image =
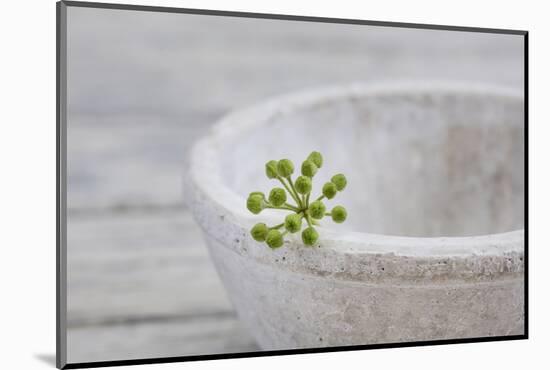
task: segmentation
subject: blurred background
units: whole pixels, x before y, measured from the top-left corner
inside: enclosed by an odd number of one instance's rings
[[[443,80],[480,82],[523,89],[523,36],[351,25],[68,7],[68,243],[67,247],[68,281],[68,361],[79,362],[254,351],[259,349],[239,323],[209,258],[199,230],[183,202],[182,183],[186,150],[219,118],[229,111],[250,105],[273,96],[299,90],[360,81]]]

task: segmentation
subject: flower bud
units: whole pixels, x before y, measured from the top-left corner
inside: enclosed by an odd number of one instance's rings
[[[302,224],[302,218],[300,215],[296,214],[290,214],[286,216],[284,224],[286,230],[292,233],[298,232],[301,228]]]
[[[261,242],[265,241],[268,232],[268,228],[265,223],[257,223],[251,230],[251,235],[256,241]]]
[[[316,166],[317,168],[321,168],[323,163],[323,159],[322,154],[316,151],[314,151],[310,153],[307,159],[308,160],[312,161]]]
[[[314,227],[309,227],[305,229],[304,229],[302,233],[302,239],[303,243],[310,246],[316,243],[318,239],[318,234]]]
[[[272,161],[267,162],[265,166],[265,171],[268,178],[271,179],[276,178],[278,174],[277,173],[277,166],[278,162],[274,160],[270,160]]]
[[[294,166],[292,162],[290,160],[286,159],[281,159],[277,164],[277,169],[278,175],[284,178],[286,178],[290,176],[294,171]]]
[[[325,183],[322,189],[322,192],[324,196],[328,199],[333,199],[337,192],[337,188],[335,184],[331,182],[326,182],[328,183]]]
[[[338,174],[336,175],[335,175],[331,178],[331,182],[335,184],[338,191],[341,191],[346,187],[347,183],[346,177],[342,174]]]
[[[258,194],[252,194],[248,197],[247,202],[247,209],[254,214],[258,214],[265,208],[265,204],[263,196]]]
[[[269,195],[269,202],[274,206],[278,207],[282,205],[286,202],[287,198],[287,196],[285,190],[281,188],[276,188],[272,189]]]
[[[254,195],[258,195],[262,197],[264,200],[265,198],[265,194],[263,192],[257,191],[253,191],[255,192],[251,192],[249,195],[249,197]]]
[[[346,209],[342,206],[336,206],[332,209],[331,214],[333,221],[337,223],[341,223],[345,221],[347,217],[347,213]]]
[[[317,200],[317,201],[312,202],[309,207],[309,212],[312,217],[316,219],[321,219],[325,216],[326,208],[322,201]]]
[[[269,231],[268,232],[266,236],[266,242],[269,247],[273,249],[278,248],[282,246],[284,241],[283,238],[282,234],[277,230],[274,229]]]
[[[314,162],[310,160],[307,160],[302,163],[301,170],[302,175],[312,178],[316,173],[318,169]]]
[[[299,176],[296,180],[294,186],[295,184],[296,191],[301,194],[309,194],[312,188],[312,183],[310,178],[305,176]]]

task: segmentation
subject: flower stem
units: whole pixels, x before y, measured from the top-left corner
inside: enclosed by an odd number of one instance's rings
[[[306,216],[306,220],[309,226],[312,227],[312,221],[310,216],[307,212],[305,215]]]
[[[299,212],[300,211],[298,207],[295,206],[288,203],[285,203],[284,206],[291,208],[296,212]]]
[[[319,201],[321,200],[326,196],[322,195],[315,200]]]
[[[273,209],[286,210],[294,212],[296,212],[296,210],[295,208],[291,208],[286,206],[281,206],[277,207],[270,205],[269,205],[264,208],[269,209]]]
[[[278,229],[282,227],[283,225],[284,227],[284,223],[280,223],[282,224],[279,224],[269,228],[270,230],[273,229]]]
[[[277,176],[277,179],[280,181],[287,191],[295,201],[298,205],[298,207],[301,207],[301,204],[298,197],[296,196],[286,183],[285,183],[283,178],[279,176]]]
[[[289,183],[292,190],[293,191],[298,203],[300,208],[303,208],[304,204],[301,203],[299,195],[295,188],[290,175],[289,177],[288,175],[287,179]]]

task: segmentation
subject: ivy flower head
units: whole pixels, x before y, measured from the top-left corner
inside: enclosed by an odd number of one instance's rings
[[[251,237],[258,242],[264,242],[272,249],[281,248],[284,244],[285,235],[301,232],[301,239],[304,245],[311,246],[316,244],[320,238],[317,228],[324,217],[330,216],[335,223],[343,223],[347,217],[346,209],[342,206],[335,206],[329,213],[322,199],[330,200],[336,197],[338,192],[344,190],[347,185],[346,177],[342,174],[334,175],[331,180],[322,186],[322,194],[317,198],[311,197],[313,178],[323,165],[323,158],[320,152],[314,151],[302,162],[300,169],[301,174],[294,182],[291,177],[294,172],[294,164],[290,159],[270,160],[265,165],[265,174],[269,178],[280,182],[283,187],[276,187],[271,190],[268,197],[262,192],[256,191],[249,193],[246,204],[247,209],[254,214],[259,214],[263,209],[267,208],[289,212],[281,223],[274,226],[269,226],[261,222],[254,225],[250,231]],[[305,229],[301,229],[305,224]]]

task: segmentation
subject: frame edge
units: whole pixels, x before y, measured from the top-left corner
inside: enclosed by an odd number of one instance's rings
[[[62,0],[56,3],[56,367],[62,370],[67,364],[67,298],[66,289],[67,285],[66,244],[66,111],[67,53],[67,6]]]

